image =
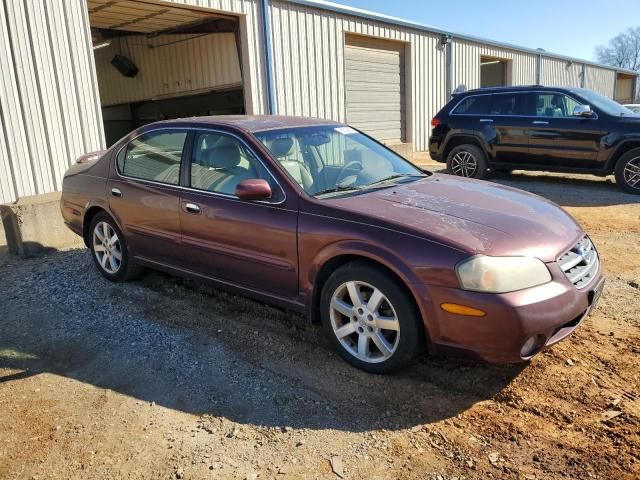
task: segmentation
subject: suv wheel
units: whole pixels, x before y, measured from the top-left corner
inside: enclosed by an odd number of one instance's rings
[[[367,372],[379,374],[392,372],[404,367],[411,363],[419,352],[424,342],[424,335],[422,326],[411,299],[387,274],[369,266],[355,263],[350,263],[336,270],[328,279],[322,291],[320,304],[323,326],[330,341],[348,363]]]
[[[487,161],[483,151],[475,145],[469,144],[463,144],[452,149],[447,158],[447,168],[450,173],[459,176],[478,179],[485,178],[487,171]]]
[[[623,190],[629,193],[636,194],[640,194],[640,148],[636,148],[631,150],[623,155],[618,161],[616,165],[615,172],[616,184]]]
[[[92,220],[90,226],[90,247],[93,259],[101,274],[109,280],[114,282],[130,280],[137,276],[142,272],[142,268],[134,264],[130,261],[125,238],[113,219],[107,213],[98,213]]]

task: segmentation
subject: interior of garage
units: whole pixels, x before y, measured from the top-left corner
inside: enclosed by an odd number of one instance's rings
[[[124,135],[138,127],[159,120],[205,115],[242,114],[245,110],[241,64],[239,23],[237,18],[211,11],[171,6],[151,0],[87,0],[97,77],[107,146],[111,145]]]
[[[631,75],[623,73],[617,73],[615,84],[615,100],[622,104],[634,103],[634,85],[635,77]]]
[[[482,88],[487,87],[496,87],[508,85],[507,78],[508,80],[508,61],[496,58],[482,56],[480,64],[480,83]]]

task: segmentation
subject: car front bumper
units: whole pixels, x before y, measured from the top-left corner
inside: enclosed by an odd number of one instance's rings
[[[519,291],[501,294],[472,292],[453,288],[428,286],[429,300],[429,309],[435,318],[424,319],[433,345],[438,348],[454,349],[489,362],[506,363],[525,361],[543,349],[568,337],[590,313],[596,305],[604,287],[604,280],[599,265],[597,274],[586,288],[578,289],[569,282],[561,271],[554,272],[552,281],[543,285]],[[439,307],[444,303],[454,303],[471,307],[487,312],[485,317],[474,317],[449,313]],[[536,337],[536,345],[530,355],[521,355],[521,348],[530,337]]]

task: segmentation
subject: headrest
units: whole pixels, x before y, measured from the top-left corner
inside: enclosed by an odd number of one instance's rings
[[[291,154],[291,152],[294,143],[292,137],[286,137],[275,139],[271,144],[270,149],[274,156],[277,158],[285,157]]]
[[[238,165],[241,159],[240,151],[238,146],[234,144],[226,144],[228,145],[217,146],[203,151],[201,165],[212,168],[220,168],[227,169],[232,168]]]

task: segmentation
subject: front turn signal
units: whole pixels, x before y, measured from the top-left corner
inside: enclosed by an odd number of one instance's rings
[[[486,316],[486,312],[481,310],[466,306],[452,303],[444,303],[439,307],[443,310],[449,313],[468,316],[478,317],[482,317]]]

